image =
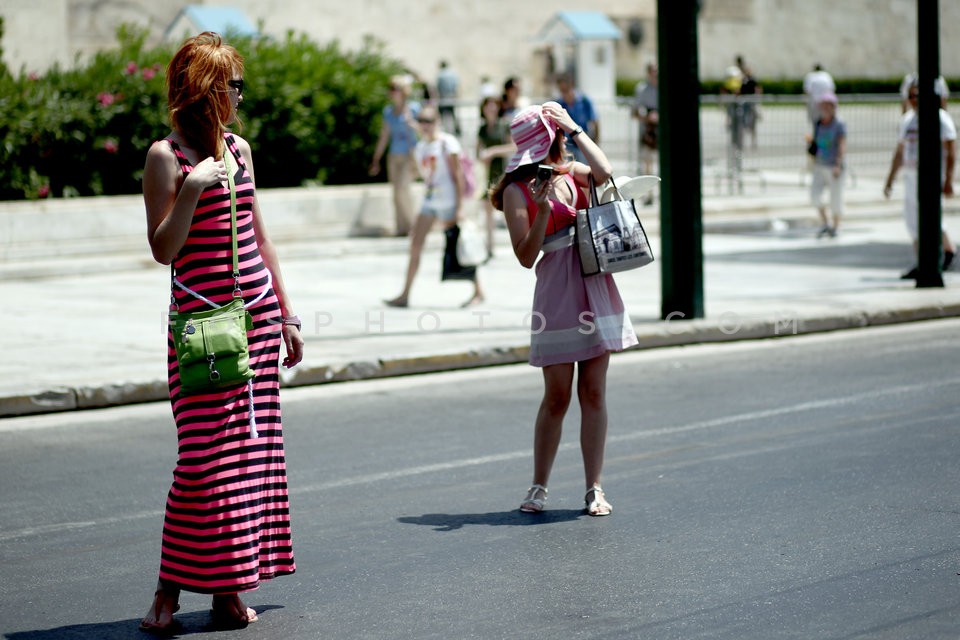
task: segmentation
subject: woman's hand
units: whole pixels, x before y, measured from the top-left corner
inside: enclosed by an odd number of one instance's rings
[[[553,180],[552,178],[549,180],[545,180],[537,186],[532,182],[530,190],[534,201],[538,207],[538,212],[542,214],[548,214],[550,211],[549,199],[555,195]]]
[[[562,129],[566,133],[576,130],[578,126],[566,110],[558,103],[550,101],[543,104],[542,109],[544,115]]]
[[[282,360],[282,365],[286,368],[291,368],[302,361],[303,355],[304,341],[301,335],[300,329],[293,325],[283,325],[282,330],[282,335],[284,342],[287,356]]]
[[[190,182],[201,188],[205,188],[218,183],[222,185],[227,185],[227,172],[224,160],[215,161],[213,157],[208,157],[194,167],[185,179],[185,183]]]

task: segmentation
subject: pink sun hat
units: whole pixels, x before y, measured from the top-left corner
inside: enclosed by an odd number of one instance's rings
[[[511,137],[518,149],[509,160],[505,169],[507,173],[514,171],[519,166],[536,163],[546,158],[557,134],[556,126],[548,117],[543,114],[543,106],[550,105],[561,106],[554,102],[548,102],[543,105],[532,105],[520,111],[513,119],[510,125]]]

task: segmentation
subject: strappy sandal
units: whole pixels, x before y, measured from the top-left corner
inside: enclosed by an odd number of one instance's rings
[[[145,617],[139,624],[139,630],[154,635],[162,637],[168,637],[178,634],[182,629],[182,622],[172,618],[170,624],[162,625],[157,622],[148,622]],[[159,621],[166,598],[175,598],[168,594],[162,589],[158,589],[155,593],[155,599],[153,605],[153,612],[154,618]],[[179,603],[175,602],[171,615],[181,609]]]
[[[526,513],[539,513],[543,511],[546,503],[548,490],[545,486],[538,484],[534,484],[529,489],[526,497],[520,507],[520,511]],[[537,498],[537,494],[542,492],[543,498]]]
[[[257,621],[258,617],[254,609],[245,606],[236,594],[228,595],[214,595],[212,607],[210,611],[214,628],[221,630],[234,630],[246,628],[249,624]]]
[[[588,515],[596,517],[607,516],[611,514],[613,510],[612,505],[606,500],[604,492],[599,484],[594,484],[586,493],[584,498],[586,506],[585,510]],[[590,499],[591,494],[593,494],[593,500]]]

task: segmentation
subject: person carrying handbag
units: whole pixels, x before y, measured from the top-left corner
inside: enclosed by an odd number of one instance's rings
[[[549,102],[521,110],[513,119],[509,128],[517,150],[507,163],[505,175],[491,192],[491,203],[504,214],[515,254],[522,267],[537,267],[531,330],[530,364],[543,370],[544,392],[535,423],[533,482],[520,506],[522,512],[536,513],[545,509],[548,482],[561,437],[562,423],[572,398],[574,374],[581,413],[580,438],[586,484],[585,509],[590,516],[607,516],[613,511],[600,484],[607,430],[606,377],[610,354],[637,344],[636,336],[614,280],[609,273],[583,277],[574,232],[577,210],[588,207],[585,190],[591,179],[600,184],[609,180],[613,170],[605,154],[557,102]],[[567,162],[563,145],[564,135],[579,147],[588,163]],[[542,165],[552,169],[542,181],[537,181],[538,167]]]
[[[276,252],[268,236],[256,196],[250,144],[225,128],[238,122],[236,111],[243,95],[243,58],[216,33],[206,32],[185,41],[167,68],[168,105],[173,131],[148,149],[143,181],[148,239],[155,260],[172,266],[171,319],[167,336],[167,362],[169,391],[178,440],[178,460],[166,502],[158,580],[152,604],[140,623],[140,630],[165,637],[177,633],[181,625],[174,617],[182,590],[212,595],[212,621],[218,628],[239,628],[257,620],[257,612],[242,602],[239,593],[257,589],[263,581],[295,572],[279,396],[279,366],[293,367],[304,357],[300,323],[285,289]],[[187,386],[185,360],[179,358],[174,340],[193,342],[203,333],[199,322],[207,310],[238,306],[247,336],[241,380],[228,375],[229,363],[218,361],[215,348],[204,352],[209,358],[209,382],[228,382],[221,386]],[[286,357],[280,362],[280,345],[285,345]]]
[[[420,172],[425,184],[425,196],[411,233],[409,261],[403,288],[399,295],[383,302],[388,306],[402,308],[408,306],[410,293],[419,267],[423,248],[427,235],[437,220],[441,222],[446,232],[448,249],[445,253],[445,261],[451,253],[451,243],[454,256],[458,232],[457,223],[462,217],[462,208],[465,201],[464,181],[460,159],[462,148],[458,140],[453,136],[440,130],[438,112],[433,106],[428,105],[423,108],[418,116],[421,138],[416,147],[415,154]],[[453,278],[471,280],[473,284],[473,295],[461,306],[466,307],[482,302],[484,298],[476,273],[476,269],[472,267],[468,274],[457,268],[458,275]]]

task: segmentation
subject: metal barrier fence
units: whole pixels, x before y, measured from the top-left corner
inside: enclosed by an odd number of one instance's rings
[[[720,193],[743,193],[745,189],[763,189],[779,184],[794,186],[804,183],[808,173],[807,138],[813,131],[802,96],[761,95],[728,99],[702,95],[700,113],[703,189]],[[901,112],[899,95],[842,95],[837,114],[847,125],[847,158],[848,178],[855,185],[858,178],[884,179],[896,145]],[[601,146],[613,163],[616,175],[636,175],[641,172],[638,121],[631,117],[631,99],[621,98],[610,102],[595,102],[600,121]],[[468,152],[473,153],[476,147],[476,132],[480,123],[478,106],[461,100],[458,104],[457,113],[463,134],[462,141]],[[754,132],[743,126],[743,116],[751,107],[757,116]],[[952,103],[949,107],[956,122],[960,112]]]

